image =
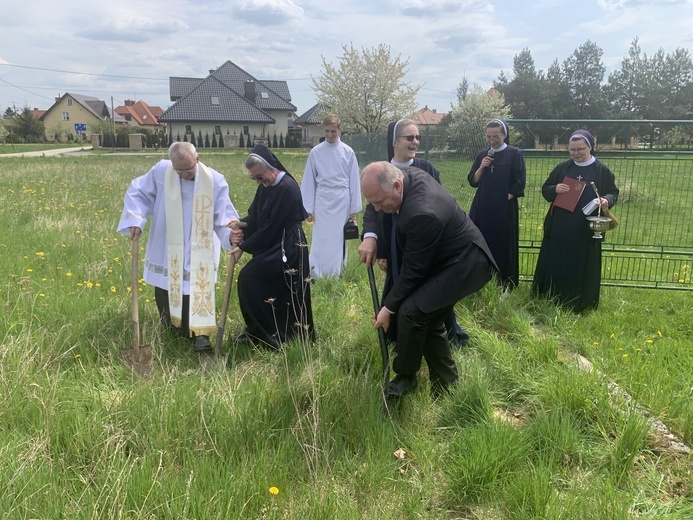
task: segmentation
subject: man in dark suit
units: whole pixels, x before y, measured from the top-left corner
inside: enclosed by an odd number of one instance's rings
[[[384,212],[381,234],[386,237],[388,228],[393,232],[391,248],[402,250],[401,259],[394,255],[388,268],[398,273],[376,317],[374,326],[388,330],[392,321],[392,315],[396,315],[397,339],[393,369],[397,375],[389,384],[389,396],[400,397],[415,389],[422,357],[426,359],[433,392],[438,393],[456,382],[458,378],[457,368],[452,357],[444,322],[458,300],[482,288],[491,278],[495,264],[483,236],[446,190],[431,177],[413,168],[400,169],[387,162],[375,162],[363,169],[361,181],[362,193],[375,210]],[[373,258],[362,258],[366,263]]]

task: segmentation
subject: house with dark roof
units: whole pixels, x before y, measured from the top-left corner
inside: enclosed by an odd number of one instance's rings
[[[231,61],[227,61],[205,78],[169,77],[170,99],[175,102],[157,120],[167,125],[167,133],[175,140],[178,138],[190,140],[192,135],[224,137],[227,148],[238,143],[238,136],[242,134],[248,137],[271,139],[275,135],[286,138],[290,122],[294,116],[296,108],[291,102],[291,96],[286,81],[268,80],[259,80],[246,72]]]
[[[117,126],[126,124],[125,118],[116,113],[112,113],[111,109],[105,102],[94,97],[86,96],[70,93],[66,93],[61,96],[56,97],[56,102],[38,119],[44,123],[46,139],[50,141],[65,141],[70,136],[80,135],[89,139],[92,133],[99,133],[104,127],[108,129],[112,120]]]
[[[325,117],[330,111],[329,106],[318,103],[312,107],[293,121],[294,128],[301,128],[302,146],[316,146],[324,135],[322,127],[322,122]]]
[[[155,131],[165,131],[165,124],[158,122],[158,117],[162,115],[164,111],[159,106],[149,106],[146,102],[142,101],[125,100],[124,105],[118,106],[113,110],[124,118],[128,125],[149,128]]]

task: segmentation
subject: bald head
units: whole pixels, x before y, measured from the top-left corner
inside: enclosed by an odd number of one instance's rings
[[[402,171],[388,162],[381,161],[372,163],[364,168],[361,175],[361,184],[362,192],[367,201],[372,204],[376,211],[381,210],[386,213],[394,213],[400,209],[403,187],[403,176]]]

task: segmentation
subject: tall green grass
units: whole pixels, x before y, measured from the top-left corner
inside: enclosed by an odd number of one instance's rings
[[[154,370],[146,380],[134,375],[120,360],[120,350],[130,347],[129,240],[114,233],[127,184],[154,164],[151,157],[97,156],[78,158],[0,159],[1,264],[0,301],[0,478],[4,484],[0,505],[3,518],[375,518],[549,518],[554,519],[689,518],[693,515],[690,455],[668,452],[638,410],[647,410],[688,443],[693,443],[691,320],[693,296],[687,293],[603,287],[600,310],[579,317],[530,296],[527,284],[508,294],[491,284],[456,306],[458,319],[472,336],[469,347],[455,353],[461,382],[450,395],[435,401],[430,395],[424,367],[417,391],[392,407],[389,418],[380,414],[380,361],[367,277],[356,256],[356,242],[349,242],[349,265],[338,281],[318,280],[311,286],[318,340],[311,346],[296,341],[277,354],[225,342],[223,367],[203,367],[188,342],[159,329],[152,288],[139,283],[141,337],[154,351]],[[244,153],[204,155],[202,159],[226,175],[237,210],[243,215],[257,186],[243,172]],[[279,159],[300,179],[306,154],[282,154]],[[233,294],[226,334],[239,333],[244,326]],[[572,361],[577,352],[590,359],[596,370],[584,373]],[[615,398],[608,383],[616,382],[633,397],[629,404]],[[219,307],[226,273],[222,261],[217,294]]]

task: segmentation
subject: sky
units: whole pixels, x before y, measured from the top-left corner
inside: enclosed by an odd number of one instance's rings
[[[171,105],[167,80],[170,76],[203,78],[228,59],[259,80],[286,80],[299,116],[317,103],[311,80],[323,73],[323,61],[337,65],[345,44],[358,49],[389,45],[393,57],[409,60],[405,80],[412,86],[421,86],[417,96],[417,104],[446,113],[456,101],[456,89],[463,77],[487,90],[502,71],[512,80],[513,57],[525,48],[531,51],[537,69],[546,70],[556,58],[561,63],[589,39],[604,51],[602,59],[608,74],[619,67],[636,36],[643,52],[650,56],[661,48],[667,53],[683,47],[693,54],[693,0],[583,0],[570,2],[555,0],[352,0],[119,0],[113,3],[88,0],[29,0],[12,2],[5,0],[0,15],[0,114],[8,107],[48,109],[65,92],[96,97],[116,106],[131,98],[165,109]]]

